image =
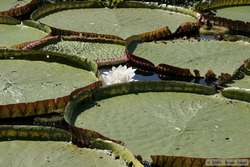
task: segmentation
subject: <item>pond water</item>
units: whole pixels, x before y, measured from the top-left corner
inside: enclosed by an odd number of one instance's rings
[[[157,73],[146,73],[139,70],[136,70],[135,73],[135,77],[134,75],[133,80],[138,81],[155,81],[168,80],[170,79],[165,79],[164,77],[160,77]],[[204,79],[206,78],[202,78],[198,79],[192,79],[188,81],[185,82],[189,82],[202,85],[209,86],[213,86],[217,85],[217,82],[216,81],[212,82],[208,82],[208,81]],[[105,72],[110,72],[111,70],[111,68],[101,68],[100,70],[99,68],[99,73],[102,74]]]

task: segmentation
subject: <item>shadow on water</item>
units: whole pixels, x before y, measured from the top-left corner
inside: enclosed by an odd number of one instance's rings
[[[180,81],[193,83],[202,85],[207,86],[215,86],[217,83],[217,81],[209,81],[202,77],[200,78],[196,78],[196,79],[194,78],[189,80],[189,79],[180,78],[176,79],[178,78],[167,79],[161,76],[156,73],[145,73],[138,70],[135,72],[136,74],[133,79],[134,79],[138,81],[159,81],[163,80],[168,81]]]
[[[135,76],[132,78],[138,81],[159,81],[163,79],[160,79],[159,75],[155,73],[145,74],[137,70],[135,73]]]
[[[217,81],[208,81],[204,78],[200,78],[198,79],[193,79],[189,82],[192,83],[199,84],[205,86],[213,86],[217,85]]]
[[[201,78],[195,79],[194,78],[189,80],[185,79],[182,80],[180,77],[179,79],[173,78],[172,79],[168,78],[168,79],[159,75],[156,73],[147,73],[137,70],[135,72],[135,76],[133,78],[134,80],[139,81],[163,81],[161,80],[170,81],[182,81],[192,83],[198,84],[206,86],[215,86],[217,85],[217,81],[211,81],[211,82],[206,80],[205,78]],[[103,72],[107,72],[111,71],[111,68],[101,68],[103,69],[99,69],[100,74],[103,74]]]
[[[199,39],[205,41],[216,40],[220,40],[221,38],[221,37],[213,35],[200,35]]]
[[[129,43],[126,47],[129,53],[132,53],[136,50],[138,43],[137,41],[131,41],[133,42],[129,42]]]
[[[233,42],[238,41],[248,42],[248,43],[250,42],[250,38],[246,36],[238,35],[227,34],[223,35],[200,35],[198,39],[198,40],[209,41],[213,40],[220,41],[229,41]]]

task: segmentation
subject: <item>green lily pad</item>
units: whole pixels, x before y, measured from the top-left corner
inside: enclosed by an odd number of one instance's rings
[[[78,167],[94,167],[92,166],[101,167],[124,167],[126,166],[125,162],[120,160],[116,160],[111,156],[104,151],[93,149],[94,150],[83,148],[78,148],[75,146],[68,143],[62,142],[52,142],[48,141],[44,142],[32,141],[7,141],[3,142],[0,142],[0,149],[1,157],[0,161],[1,165],[8,167],[16,166],[21,167],[34,167],[32,166],[41,167],[45,167],[43,166],[52,167],[56,166],[73,167],[71,166]]]
[[[45,32],[38,29],[21,24],[17,25],[1,24],[0,25],[0,47],[2,46],[6,46],[8,47],[22,43],[40,39],[48,35],[49,34]]]
[[[250,76],[246,75],[245,76],[243,79],[239,80],[233,80],[235,81],[231,84],[229,84],[227,85],[231,87],[226,88],[222,91],[222,95],[225,97],[232,99],[235,99],[243,101],[250,102]]]
[[[39,61],[13,60],[1,60],[0,63],[0,103],[3,104],[29,102],[40,100],[47,99],[55,98],[68,95],[75,89],[86,86],[91,83],[95,82],[97,79],[94,73],[92,72],[62,64],[54,63],[50,63]]]
[[[121,8],[115,9],[101,8],[97,9],[93,8],[91,9],[72,9],[60,11],[43,17],[39,19],[39,21],[50,26],[62,29],[77,31],[86,32],[91,32],[105,34],[110,34],[119,36],[125,38],[130,36],[136,34],[153,30],[163,26],[169,26],[172,31],[175,31],[180,24],[187,21],[194,21],[193,17],[158,9],[132,8]],[[60,21],[62,17],[64,21]]]
[[[23,6],[31,2],[31,0],[1,0],[0,5],[0,11],[6,11],[13,8]]]
[[[59,43],[53,44],[48,45],[42,48],[42,50],[57,52],[61,53],[77,55],[81,57],[87,58],[90,60],[101,60],[114,58],[118,58],[123,56],[125,51],[125,47],[120,45],[113,44],[97,43],[89,42],[69,41],[60,41]]]
[[[217,16],[226,18],[234,20],[239,20],[247,22],[250,22],[250,6],[242,6],[240,7],[235,7],[225,8],[217,10],[217,14],[216,14]]]
[[[250,76],[245,75],[245,77],[243,79],[239,80],[234,80],[234,83],[230,84],[230,86],[235,87],[243,88],[248,89],[250,89]]]
[[[134,51],[135,55],[145,58],[150,61],[157,65],[158,64],[163,63],[184,68],[196,69],[200,70],[201,74],[204,75],[208,69],[212,69],[215,73],[220,74],[221,72],[226,73],[232,74],[234,70],[238,68],[242,64],[245,59],[249,58],[250,50],[249,43],[241,42],[210,41],[201,41],[179,40],[175,40],[172,42],[167,41],[167,44],[161,42],[153,43],[155,42],[138,44]]]
[[[77,118],[75,125],[81,127],[92,129],[112,138],[119,139],[125,142],[127,147],[135,154],[140,154],[144,158],[149,159],[150,155],[165,155],[219,158],[226,158],[249,157],[250,153],[248,149],[250,145],[248,140],[250,132],[249,128],[250,104],[238,101],[233,101],[225,99],[219,96],[208,96],[185,93],[155,92],[142,93],[123,95],[97,101],[95,105],[86,109],[82,109],[82,113]]]

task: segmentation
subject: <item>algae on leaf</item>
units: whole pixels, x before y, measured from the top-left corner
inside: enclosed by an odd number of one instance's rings
[[[106,136],[123,141],[130,150],[135,154],[141,155],[148,160],[151,155],[165,155],[219,158],[232,157],[250,157],[248,149],[249,145],[248,138],[250,137],[248,119],[250,115],[250,105],[247,103],[228,100],[221,97],[198,95],[187,93],[180,93],[159,92],[155,93],[141,93],[118,96],[102,100],[96,102],[96,105],[86,109],[82,109],[82,113],[77,118],[75,126],[91,129],[99,132]]]
[[[42,48],[42,50],[56,52],[68,54],[77,55],[81,57],[87,58],[94,61],[99,59],[100,60],[114,58],[122,57],[125,51],[125,47],[120,45],[112,44],[97,43],[89,42],[69,41],[62,41],[55,44],[51,44]]]

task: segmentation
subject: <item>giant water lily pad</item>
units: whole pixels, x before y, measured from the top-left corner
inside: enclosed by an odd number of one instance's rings
[[[40,29],[35,28],[35,26],[41,26],[33,22],[24,22],[29,24],[26,24],[28,25],[22,23],[12,24],[1,24],[1,20],[0,22],[0,47],[8,47],[22,43],[40,39],[48,35],[49,33],[49,29],[47,32]],[[31,25],[33,26],[28,26]]]
[[[245,59],[249,58],[250,50],[249,43],[239,42],[212,41],[201,41],[177,40],[172,41],[174,42],[169,42],[165,43],[159,42],[144,43],[137,45],[134,51],[130,47],[130,50],[134,52],[135,55],[145,58],[150,61],[157,65],[158,64],[163,63],[180,67],[185,68],[196,69],[200,70],[201,74],[204,75],[208,69],[212,69],[215,73],[220,74],[221,72],[226,73],[232,74],[234,70],[238,68],[242,64]]]
[[[23,6],[31,2],[31,0],[1,0],[0,5],[0,12],[3,11],[7,11],[11,9],[15,9],[13,8]]]
[[[78,88],[86,86],[91,83],[95,82],[97,79],[94,73],[89,71],[78,68],[72,67],[67,65],[55,63],[48,63],[40,61],[13,60],[12,60],[1,60],[0,63],[0,103],[3,104],[15,103],[26,102],[30,102],[39,100],[55,98],[68,95],[74,90]]]
[[[235,87],[243,88],[248,89],[250,89],[250,76],[248,76],[246,75],[243,79],[239,80],[234,80],[234,83],[230,84],[230,86]]]
[[[235,7],[225,8],[217,10],[217,14],[216,14],[217,16],[226,18],[234,20],[239,20],[247,22],[250,22],[250,6],[242,6],[240,7]]]
[[[24,167],[34,167],[32,166],[40,167],[45,167],[43,166],[51,167],[58,166],[73,167],[71,166],[78,167],[94,167],[92,166],[101,167],[125,167],[126,165],[124,161],[119,160],[115,160],[114,158],[103,151],[94,149],[93,150],[84,148],[78,148],[75,146],[68,143],[47,141],[42,142],[36,141],[4,141],[0,143],[0,151],[1,155],[0,162],[2,166],[9,167],[15,166]]]
[[[78,55],[78,56],[90,59],[91,60],[103,60],[107,59],[118,58],[123,56],[125,51],[125,47],[120,45],[113,44],[97,43],[90,42],[70,41],[60,41],[59,43],[47,45],[41,49],[44,50],[62,53]]]
[[[228,84],[229,87],[224,89],[222,92],[222,95],[228,98],[240,100],[248,102],[250,102],[250,76],[246,75],[245,76],[243,79],[238,80],[234,80],[233,83]]]
[[[143,93],[123,95],[97,101],[95,106],[81,109],[82,113],[77,118],[75,124],[80,127],[88,128],[99,132],[107,136],[124,141],[126,145],[133,153],[141,155],[148,160],[150,155],[165,155],[219,158],[231,157],[235,158],[240,157],[249,157],[250,153],[248,149],[249,145],[248,138],[250,137],[248,121],[250,114],[250,105],[247,103],[227,100],[221,97],[198,95],[187,93],[153,92]]]
[[[43,17],[39,19],[39,21],[53,27],[69,30],[84,32],[91,32],[105,34],[110,34],[119,36],[125,38],[130,36],[136,34],[153,30],[163,26],[169,26],[172,31],[175,31],[180,24],[187,21],[195,21],[192,17],[180,14],[175,13],[171,13],[168,11],[157,9],[131,8],[114,9],[102,8],[94,8],[90,9],[73,9],[65,10],[50,14]],[[61,20],[62,17],[64,21]]]

